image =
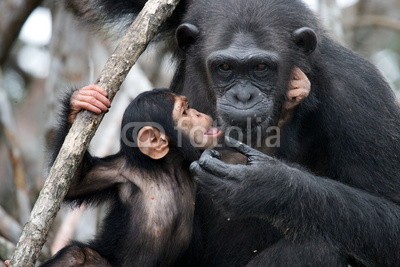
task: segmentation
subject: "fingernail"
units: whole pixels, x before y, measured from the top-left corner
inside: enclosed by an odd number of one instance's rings
[[[212,156],[214,156],[216,158],[220,159],[221,156],[219,152],[215,150],[212,150],[210,151]]]
[[[196,171],[198,164],[196,161],[194,163],[193,161],[190,165],[189,169],[192,173]]]

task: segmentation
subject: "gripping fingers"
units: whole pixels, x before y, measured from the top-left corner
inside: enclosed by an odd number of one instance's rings
[[[190,166],[190,171],[195,177],[196,181],[200,184],[207,185],[212,187],[217,185],[219,184],[218,181],[219,179],[215,177],[210,178],[209,176],[212,176],[201,168],[200,164],[196,161],[194,162],[192,162]]]
[[[82,108],[87,110],[92,111],[93,108],[96,108],[103,112],[104,112],[108,111],[108,107],[103,103],[95,98],[91,96],[88,96],[79,94],[78,96],[77,94],[76,101],[78,102],[82,102],[86,103],[86,106],[83,106]]]
[[[101,87],[95,84],[90,84],[92,85],[88,85],[81,88],[81,90],[97,91],[99,93],[106,97],[108,96],[108,93]]]
[[[308,79],[306,75],[300,68],[296,67],[294,67],[291,74],[291,79],[294,80],[308,80]]]
[[[230,147],[234,148],[238,151],[246,156],[250,157],[253,156],[257,156],[261,153],[260,152],[243,143],[232,138],[228,136],[225,137],[225,142],[228,147]]]
[[[218,159],[214,157],[211,156],[213,152],[209,151],[205,151],[201,157],[198,162],[201,168],[210,173],[219,177],[233,179],[236,178],[231,175],[233,173],[236,166],[234,165],[227,164]]]
[[[92,112],[96,114],[101,114],[102,112],[102,110],[93,105],[90,105],[89,103],[81,101],[74,101],[72,105],[73,105],[73,111],[70,113],[77,114],[81,109],[86,110]]]
[[[247,145],[232,138],[228,136],[225,137],[225,142],[228,147],[232,147],[236,149],[239,152],[245,155],[248,159],[248,163],[253,163],[260,160],[272,159],[271,157]]]
[[[220,159],[221,159],[221,155],[220,152],[217,151],[213,149],[209,150],[210,155],[215,158]]]
[[[301,88],[299,89],[290,90],[287,92],[287,96],[290,101],[294,101],[299,103],[304,99],[308,97],[310,91],[306,89]]]
[[[82,96],[87,96],[91,98],[95,99],[103,104],[107,107],[110,107],[111,105],[111,103],[108,98],[99,92],[97,91],[87,89],[83,89],[79,91],[79,95]]]
[[[202,168],[198,162],[193,162],[190,166],[190,170],[193,175],[194,175],[196,182],[200,185],[203,190],[207,190],[208,192],[212,192],[212,196],[218,192],[227,190],[227,188],[231,188],[234,187],[233,182],[234,181],[223,179],[222,179],[218,176],[213,175],[208,172]]]

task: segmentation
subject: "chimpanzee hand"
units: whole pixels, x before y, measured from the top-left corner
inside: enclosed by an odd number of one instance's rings
[[[290,173],[291,168],[282,162],[252,148],[231,138],[226,137],[226,142],[228,146],[233,147],[240,152],[247,156],[247,165],[240,165],[228,164],[221,161],[219,153],[214,150],[206,150],[198,161],[192,163],[190,169],[195,176],[201,190],[211,196],[216,207],[222,210],[226,216],[234,217],[256,216],[264,212],[265,205],[273,205],[276,199],[280,197],[282,193],[287,188],[284,182],[290,179],[285,179]]]
[[[102,112],[106,112],[110,108],[111,104],[107,97],[107,92],[102,88],[96,85],[92,84],[84,87],[74,92],[71,97],[70,104],[70,110],[68,118],[68,122],[72,124],[74,121],[77,115],[82,109],[90,111],[96,114],[101,114]]]
[[[286,110],[290,110],[298,106],[303,100],[307,98],[311,90],[311,84],[306,74],[297,67],[295,67],[292,71],[291,76],[291,80],[289,81],[288,88],[286,95],[287,100],[284,103],[283,108]]]

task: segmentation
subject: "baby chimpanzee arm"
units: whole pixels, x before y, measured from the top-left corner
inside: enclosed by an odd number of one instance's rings
[[[100,199],[94,196],[102,194],[94,194],[98,191],[103,191],[111,186],[116,181],[115,176],[119,167],[110,163],[117,164],[117,156],[112,156],[102,159],[92,157],[88,151],[86,151],[67,196],[67,200],[76,200],[79,204],[80,202]],[[50,149],[50,162],[52,165],[59,152],[67,134],[78,112],[82,109],[86,109],[98,113],[106,111],[110,104],[105,96],[106,92],[96,92],[92,90],[86,90],[85,87],[77,91],[72,91],[66,95],[61,101],[61,108],[58,125],[53,136],[53,140]],[[107,168],[106,172],[99,172]],[[98,105],[98,110],[95,109]],[[107,175],[107,180],[104,179]]]

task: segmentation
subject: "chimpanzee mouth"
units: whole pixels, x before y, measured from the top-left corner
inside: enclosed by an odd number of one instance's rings
[[[266,110],[250,111],[246,110],[234,109],[226,110],[224,106],[221,105],[218,111],[219,118],[223,125],[235,126],[243,129],[254,128],[260,125],[265,125],[270,123],[270,110]]]
[[[210,127],[204,135],[218,137],[222,136],[224,132],[220,129],[216,127]]]
[[[250,128],[254,128],[260,125],[264,124],[269,123],[269,117],[267,116],[251,116],[253,117],[248,117],[242,118],[239,120],[232,118],[228,118],[230,119],[226,121],[228,121],[230,126],[236,126],[240,128],[246,129]]]

